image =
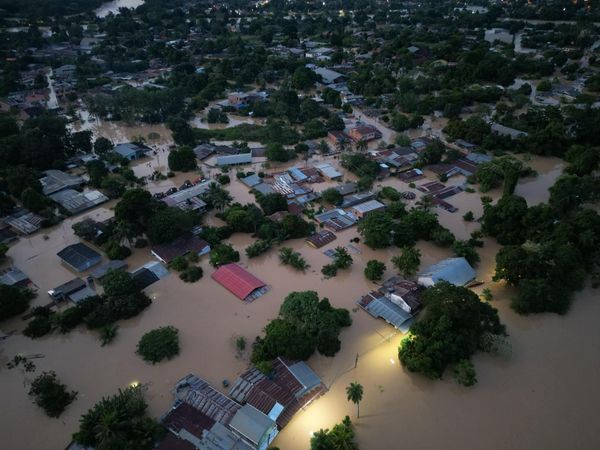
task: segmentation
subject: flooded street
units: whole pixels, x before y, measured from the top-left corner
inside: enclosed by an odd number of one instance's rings
[[[150,413],[158,418],[172,403],[170,391],[176,381],[192,372],[221,389],[223,380],[233,381],[247,366],[248,351],[238,358],[233,342],[241,335],[250,343],[277,313],[284,297],[292,290],[315,290],[335,306],[350,309],[353,325],[341,332],[342,349],[333,359],[315,355],[308,361],[330,390],[295,417],[273,443],[283,450],[307,450],[311,433],[340,421],[347,413],[354,420],[356,407],[346,401],[345,387],[353,380],[365,385],[360,419],[355,422],[360,449],[544,449],[593,449],[600,439],[595,410],[600,400],[600,331],[596,319],[600,314],[597,291],[589,289],[577,294],[572,310],[564,317],[552,315],[521,317],[509,310],[510,292],[505,286],[491,282],[498,245],[486,238],[476,276],[494,291],[494,303],[507,327],[513,349],[511,357],[475,356],[479,384],[469,390],[456,384],[450,375],[436,383],[404,372],[397,359],[397,348],[402,337],[392,327],[358,309],[355,302],[363,294],[377,287],[362,275],[368,259],[377,259],[387,264],[386,278],[394,274],[390,259],[399,252],[396,248],[374,251],[359,243],[349,250],[355,262],[350,270],[341,270],[336,278],[324,280],[319,269],[330,261],[323,251],[348,244],[359,232],[354,228],[337,233],[337,240],[316,251],[300,239],[283,243],[301,253],[311,266],[304,275],[279,264],[277,248],[249,261],[243,250],[254,240],[246,234],[234,234],[229,241],[241,254],[240,264],[271,287],[269,293],[249,304],[240,301],[209,277],[214,270],[204,256],[200,263],[205,276],[193,285],[182,282],[175,272],[146,289],[155,302],[134,319],[119,322],[119,335],[111,345],[102,348],[95,333],[80,327],[65,336],[57,333],[35,341],[18,334],[0,342],[0,395],[8,409],[0,426],[4,449],[64,449],[78,425],[79,417],[103,396],[110,395],[133,382],[147,383]],[[15,243],[7,254],[40,288],[35,305],[48,303],[46,291],[77,276],[59,262],[56,252],[77,241],[70,226],[88,216],[98,220],[113,216],[114,201]],[[143,136],[157,149],[156,155],[131,165],[137,176],[149,175],[156,169],[165,173],[171,132],[161,125],[131,126],[88,119],[81,126],[117,143]],[[60,379],[80,395],[59,419],[49,419],[29,400],[27,383],[43,370],[54,370]],[[138,340],[148,330],[171,324],[179,329],[182,354],[170,361],[150,366],[134,353]],[[561,173],[564,165],[556,158],[535,158],[528,162],[540,176],[520,180],[515,193],[524,196],[530,205],[548,200],[547,189]],[[453,214],[435,208],[441,223],[462,240],[480,225],[463,221],[462,214],[471,209],[477,219],[482,213],[480,194],[463,192],[448,200],[460,209]],[[25,374],[19,369],[8,370],[5,364],[18,353],[44,355],[35,361],[36,374]],[[421,241],[422,268],[451,255],[451,251]],[[255,199],[237,179],[233,168],[227,188],[237,202],[246,203]],[[163,191],[200,175],[198,170],[146,186],[152,192]],[[138,249],[126,260],[131,270],[153,260],[149,248]],[[304,166],[303,160],[266,168],[263,160],[255,158],[254,164],[240,169],[273,173],[291,165]],[[421,194],[393,177],[376,184]],[[2,332],[21,331],[26,324],[19,318],[2,323]],[[218,173],[209,160],[201,168],[205,177]],[[339,159],[318,156],[310,161],[325,160],[339,168]],[[463,184],[464,178],[454,177],[447,184]],[[319,191],[333,183],[313,185]],[[148,140],[149,133],[157,133],[160,138]],[[211,213],[206,223],[218,223]],[[497,199],[499,190],[485,194]]]

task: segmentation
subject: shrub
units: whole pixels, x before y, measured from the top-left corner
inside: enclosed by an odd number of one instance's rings
[[[187,269],[189,264],[187,259],[183,256],[178,256],[174,258],[169,262],[169,268],[170,268],[176,271],[180,272],[186,269]]]
[[[235,251],[231,245],[227,244],[219,244],[211,251],[210,256],[210,264],[214,267],[234,262],[238,262],[240,258],[239,252]]]
[[[37,316],[29,322],[23,332],[24,335],[32,339],[35,339],[44,336],[52,331],[52,321],[50,317],[42,316]]]
[[[245,251],[247,256],[250,258],[254,258],[267,251],[272,247],[271,241],[267,240],[258,240],[247,247]]]
[[[372,281],[376,281],[381,279],[386,269],[385,263],[375,260],[369,260],[364,270],[364,274],[366,278]]]
[[[165,326],[151,331],[143,335],[138,344],[137,349],[137,353],[146,361],[154,364],[165,359],[170,359],[179,354],[180,349],[179,344],[178,330],[172,326]]]
[[[180,273],[179,277],[182,281],[190,283],[195,282],[201,279],[203,275],[203,269],[197,266],[191,266]]]
[[[66,386],[58,380],[55,373],[51,372],[44,372],[33,381],[28,396],[33,397],[34,403],[44,410],[49,417],[59,417],[61,413],[65,410],[68,405],[74,401],[77,395],[76,391],[68,392]]]
[[[322,267],[321,272],[326,278],[336,277],[338,269],[336,265],[332,263],[333,264],[328,264]]]
[[[11,286],[0,284],[0,321],[20,314],[24,312],[28,309],[30,301],[36,296],[32,291],[20,289],[14,286]]]
[[[472,222],[474,219],[474,215],[472,211],[467,211],[463,216],[463,220],[470,222]]]
[[[477,383],[476,373],[473,365],[471,361],[467,359],[462,359],[456,363],[453,369],[453,374],[456,381],[460,384],[467,387],[472,386]]]
[[[118,333],[118,325],[114,324],[104,325],[100,330],[100,334],[99,337],[101,342],[101,346],[105,346],[111,343],[116,337]]]
[[[299,252],[294,252],[291,248],[285,247],[280,248],[279,256],[280,262],[285,265],[289,265],[295,269],[299,271],[304,271],[310,266],[301,255]]]
[[[104,249],[108,258],[112,260],[121,260],[126,258],[131,255],[131,250],[127,247],[121,246],[117,241],[111,240],[105,244]]]

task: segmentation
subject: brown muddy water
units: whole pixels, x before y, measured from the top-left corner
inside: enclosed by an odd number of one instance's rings
[[[435,383],[404,372],[397,360],[397,347],[402,337],[391,327],[356,308],[357,297],[377,286],[366,280],[362,273],[367,261],[374,258],[387,263],[386,277],[393,275],[390,259],[397,250],[372,251],[359,242],[351,251],[355,264],[332,280],[323,280],[319,269],[329,261],[322,251],[340,245],[346,245],[358,234],[355,228],[338,234],[338,239],[320,251],[310,248],[300,239],[283,244],[301,252],[312,267],[303,275],[279,264],[276,249],[249,261],[242,250],[252,241],[247,235],[234,235],[230,241],[242,256],[241,264],[272,287],[269,293],[252,303],[244,304],[210,278],[212,271],[205,256],[201,262],[205,277],[195,284],[185,284],[174,273],[146,289],[155,302],[136,318],[119,323],[119,335],[110,346],[101,347],[95,333],[79,328],[67,335],[54,334],[35,342],[17,333],[0,343],[0,394],[4,406],[0,430],[3,449],[63,449],[77,427],[79,416],[100,399],[134,382],[147,383],[150,413],[158,417],[169,408],[172,399],[169,391],[177,380],[191,372],[210,381],[219,390],[224,379],[232,380],[246,367],[248,354],[238,357],[233,341],[240,335],[250,342],[277,313],[283,298],[292,290],[315,290],[334,305],[351,310],[353,325],[342,332],[342,350],[333,358],[314,356],[308,361],[330,389],[328,393],[298,414],[273,443],[283,450],[308,449],[311,433],[340,421],[347,414],[354,418],[356,408],[345,399],[345,386],[353,380],[364,384],[365,392],[360,419],[355,420],[360,449],[592,449],[600,447],[600,430],[597,426],[597,406],[600,400],[600,328],[596,325],[600,309],[596,291],[587,290],[580,293],[567,317],[547,315],[520,318],[507,307],[511,292],[505,287],[491,282],[497,245],[486,239],[477,275],[494,291],[494,302],[508,328],[513,349],[511,357],[475,356],[479,382],[473,389],[461,388],[448,377]],[[70,225],[89,215],[97,220],[111,216],[114,203],[109,203],[12,245],[8,255],[39,287],[38,305],[48,301],[45,291],[76,276],[59,262],[55,253],[76,240]],[[44,355],[35,361],[37,371],[54,370],[62,381],[79,393],[78,398],[59,419],[49,419],[27,398],[28,384],[36,374],[25,374],[19,369],[8,370],[5,363],[18,353]],[[171,324],[180,330],[181,354],[171,361],[155,365],[145,364],[135,353],[136,344],[145,331]],[[462,239],[479,225],[464,222],[461,217],[468,208],[481,215],[480,194],[462,193],[448,200],[461,209],[455,214],[439,211],[440,221]],[[534,160],[541,177],[521,181],[517,189],[533,203],[545,200],[545,190],[561,172],[557,160]],[[449,251],[420,241],[423,267],[450,255]],[[229,189],[236,200],[244,203],[254,200],[232,171]],[[134,168],[137,175],[145,175],[166,162],[160,151],[159,157],[140,161]],[[127,261],[131,269],[152,260],[149,249],[138,249]],[[147,186],[154,192],[179,184],[194,174],[178,174],[176,178]],[[2,323],[1,331],[23,330],[25,322],[16,319]],[[382,182],[406,191],[409,187],[393,178]],[[257,162],[253,170],[265,167]],[[271,173],[283,167],[268,168]],[[206,222],[218,221],[210,216]]]

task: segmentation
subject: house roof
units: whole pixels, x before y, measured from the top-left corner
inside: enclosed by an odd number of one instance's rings
[[[216,152],[216,146],[212,144],[206,143],[197,146],[192,150],[195,154],[197,159],[201,160],[205,159],[211,155]]]
[[[212,387],[208,382],[192,374],[189,374],[178,382],[173,390],[173,394],[177,400],[187,403],[214,421],[225,425],[229,424],[231,420],[239,409],[240,405]]]
[[[404,332],[408,330],[412,316],[411,314],[407,312],[380,293],[381,292],[374,291],[360,298],[356,303],[360,306],[372,316],[376,318],[381,318],[396,328]]]
[[[213,182],[207,182],[200,183],[186,189],[180,190],[170,195],[163,198],[162,201],[170,207],[178,207],[182,209],[197,209],[206,207],[206,203],[199,197],[209,189],[209,185]]]
[[[454,258],[448,258],[437,263],[429,267],[419,274],[419,283],[426,286],[430,286],[439,281],[446,281],[457,286],[462,286],[468,283],[474,279],[476,274],[474,270],[464,257],[456,257]]]
[[[101,261],[101,255],[91,248],[82,243],[77,243],[66,247],[64,249],[57,253],[57,256],[70,266],[79,270],[84,270],[91,265],[96,264]]]
[[[86,283],[80,278],[76,278],[69,281],[49,291],[49,294],[51,291],[53,295],[59,295],[57,296],[63,295],[67,296],[73,293],[86,287]]]
[[[169,273],[168,271],[163,265],[156,261],[152,261],[145,264],[141,267],[131,272],[133,279],[137,282],[140,289],[144,289],[155,282],[167,276]]]
[[[28,276],[19,269],[15,267],[16,268],[9,268],[3,271],[0,271],[0,284],[9,285],[9,286],[26,284],[30,282]]]
[[[243,153],[245,154],[230,155],[224,156],[220,156],[216,158],[216,165],[221,166],[251,163],[252,161],[252,153]]]
[[[353,207],[353,211],[354,210],[360,213],[365,213],[385,208],[384,204],[376,200],[371,200],[358,204]]]
[[[155,450],[196,450],[196,446],[189,442],[181,438],[170,432],[165,435],[163,440],[159,443]]]
[[[47,170],[44,177],[40,179],[42,186],[44,195],[49,195],[67,188],[81,185],[85,181],[80,177],[71,175],[65,172],[58,170]]]
[[[326,230],[322,230],[312,235],[306,239],[306,242],[313,247],[318,249],[336,240],[336,236],[333,232]]]
[[[84,300],[98,295],[97,292],[88,286],[86,286],[81,289],[67,296],[73,303],[78,304]]]
[[[322,164],[316,165],[316,168],[325,176],[331,179],[337,178],[342,176],[342,173],[341,173],[330,164],[326,163]]]
[[[204,430],[208,430],[214,425],[215,421],[199,410],[184,402],[183,402],[172,408],[162,420],[163,425],[177,434],[183,429],[200,439],[202,438]]]
[[[148,147],[142,146],[132,143],[122,143],[116,145],[113,150],[115,152],[119,154],[124,157],[128,157],[133,154],[142,153],[146,153],[149,149]]]
[[[237,297],[242,300],[246,299],[251,294],[257,289],[266,286],[266,284],[235,263],[231,263],[220,267],[212,274],[212,278],[231,292]]]
[[[74,214],[90,209],[109,200],[109,198],[99,191],[97,190],[81,193],[71,189],[64,189],[48,196],[49,198],[58,203],[71,213]]]
[[[246,404],[239,409],[230,423],[230,427],[238,432],[255,444],[259,444],[265,433],[275,426],[275,422],[259,410],[248,404]]]
[[[251,174],[253,175],[250,175],[240,179],[241,182],[245,185],[250,188],[252,188],[261,183],[262,183],[262,179],[256,174]]]
[[[152,248],[152,253],[162,260],[168,263],[174,259],[175,257],[182,256],[188,253],[193,253],[197,254],[206,251],[207,247],[209,248],[209,244],[205,241],[193,235],[187,235],[179,238],[170,243],[166,244],[154,245]]]
[[[101,279],[106,275],[109,270],[119,270],[124,269],[128,266],[124,261],[118,260],[111,260],[106,263],[100,266],[90,272],[91,276],[96,279]]]

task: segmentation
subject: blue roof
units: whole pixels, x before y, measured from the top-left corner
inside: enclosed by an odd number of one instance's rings
[[[446,281],[457,286],[463,286],[471,281],[475,278],[476,272],[464,257],[457,257],[443,260],[438,263],[431,266],[419,274],[418,283],[427,286],[431,286],[440,281]]]

